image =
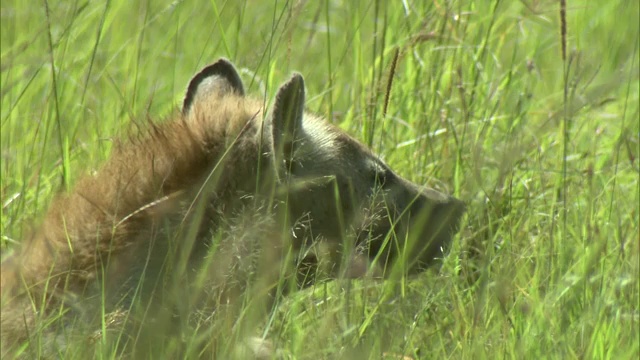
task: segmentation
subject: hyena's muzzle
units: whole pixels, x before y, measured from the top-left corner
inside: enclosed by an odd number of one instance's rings
[[[370,259],[383,269],[385,276],[389,276],[392,269],[399,269],[404,273],[413,274],[423,271],[430,266],[438,262],[449,249],[454,235],[458,230],[465,206],[461,200],[426,187],[419,186],[401,177],[389,170],[381,181],[381,188],[371,196],[368,207],[364,209],[366,214],[358,235],[358,247],[367,251]]]

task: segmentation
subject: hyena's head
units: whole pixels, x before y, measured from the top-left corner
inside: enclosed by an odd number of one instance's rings
[[[350,248],[366,249],[367,255],[385,268],[394,263],[401,263],[403,271],[413,273],[426,268],[448,248],[466,207],[460,200],[425,187],[419,186],[401,177],[364,145],[323,119],[305,112],[305,93],[303,76],[295,74],[278,90],[270,112],[258,126],[262,129],[260,133],[261,152],[267,155],[269,165],[263,171],[270,179],[262,177],[262,181],[275,183],[277,196],[285,201],[292,221],[304,220],[313,237],[337,244],[347,240]],[[205,69],[192,80],[185,101],[185,108],[201,92],[223,96],[226,91],[244,98],[244,88],[235,68],[226,60],[222,59]]]

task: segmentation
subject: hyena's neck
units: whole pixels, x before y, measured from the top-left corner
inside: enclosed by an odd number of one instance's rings
[[[69,277],[46,285],[52,289],[64,282],[68,288],[79,289],[96,276],[105,259],[133,245],[158,218],[178,214],[180,205],[205,191],[208,198],[222,200],[236,192],[255,185],[255,181],[237,181],[256,179],[256,165],[261,152],[256,146],[255,136],[260,133],[260,114],[252,114],[227,104],[228,108],[196,109],[188,116],[180,116],[169,122],[151,127],[148,135],[131,141],[115,150],[107,162],[96,172],[81,179],[73,191],[55,198],[40,229],[23,249],[21,256],[21,278],[13,280],[35,286],[34,282],[45,274],[64,274]]]

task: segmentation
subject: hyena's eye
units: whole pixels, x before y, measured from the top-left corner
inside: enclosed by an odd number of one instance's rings
[[[382,187],[383,187],[388,183],[389,177],[389,172],[386,168],[376,165],[372,171],[371,172],[370,176],[373,183]]]

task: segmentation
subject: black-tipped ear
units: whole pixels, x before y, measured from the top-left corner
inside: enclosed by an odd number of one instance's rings
[[[288,163],[293,153],[295,139],[300,136],[304,114],[305,97],[304,82],[303,76],[295,72],[289,81],[281,86],[277,93],[272,113],[272,135],[274,152],[278,166],[283,162]]]
[[[202,98],[203,95],[208,95],[213,93],[217,93],[221,95],[233,92],[240,95],[244,95],[244,89],[242,81],[237,71],[232,63],[228,60],[224,58],[220,58],[217,62],[207,66],[194,76],[189,83],[185,97],[183,101],[182,113],[187,115],[197,98]]]

